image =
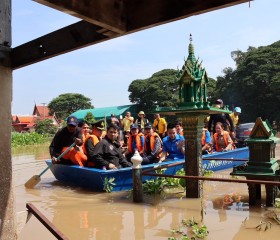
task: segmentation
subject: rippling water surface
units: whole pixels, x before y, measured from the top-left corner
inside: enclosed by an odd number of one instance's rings
[[[264,206],[248,207],[248,193],[246,184],[215,182],[204,182],[204,195],[202,199],[187,199],[183,196],[171,197],[163,200],[147,198],[143,204],[135,204],[129,196],[129,192],[105,193],[90,192],[79,188],[70,187],[56,181],[51,172],[47,171],[42,177],[41,182],[33,189],[25,189],[24,184],[30,177],[41,172],[46,166],[44,160],[49,158],[48,146],[38,146],[36,147],[29,147],[13,150],[13,164],[15,184],[16,206],[19,230],[22,228],[19,236],[20,240],[50,240],[55,239],[33,215],[25,225],[26,210],[25,205],[28,202],[32,203],[62,232],[70,239],[76,240],[97,239],[101,240],[110,239],[116,240],[121,239],[135,240],[146,239],[169,239],[171,229],[177,229],[183,219],[189,219],[193,217],[196,221],[201,222],[207,226],[209,231],[208,239],[239,239],[254,240],[261,239],[266,240],[279,239],[280,225],[270,218],[273,208],[268,209]],[[255,228],[261,221],[271,221],[272,225],[271,229],[257,231]],[[214,177],[227,178],[231,170],[215,173]],[[245,226],[241,223],[246,219]],[[276,155],[280,157],[279,150]],[[265,195],[263,189],[262,195]]]

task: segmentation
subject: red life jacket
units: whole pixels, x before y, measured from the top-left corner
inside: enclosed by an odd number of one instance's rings
[[[132,147],[132,138],[135,137],[136,145],[138,152],[141,153],[143,152],[143,147],[141,143],[141,136],[144,136],[142,135],[144,134],[140,133],[135,136],[130,135],[128,139],[128,151],[129,153],[133,153],[134,151],[134,149]]]

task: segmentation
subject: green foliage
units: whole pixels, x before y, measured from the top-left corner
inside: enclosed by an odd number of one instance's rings
[[[170,231],[173,236],[168,238],[168,240],[175,240],[179,239],[178,236],[181,239],[187,240],[204,239],[208,236],[209,232],[206,225],[199,226],[199,225],[193,218],[188,220],[184,219],[182,220],[181,224],[177,229],[173,229]]]
[[[94,123],[96,121],[93,114],[91,112],[87,112],[86,116],[84,118],[85,121],[90,124]]]
[[[280,120],[280,111],[278,111],[280,103],[280,40],[268,46],[256,48],[252,47],[248,48],[247,52],[236,51],[232,52],[232,56],[235,61],[237,66],[236,70],[229,68],[225,68],[223,72],[225,74],[217,78],[217,84],[213,95],[217,98],[222,98],[226,104],[230,105],[240,106],[242,109],[241,119],[242,118],[244,122],[254,122],[257,117],[262,117],[263,120],[268,119],[270,122],[274,120]]]
[[[108,179],[106,176],[104,179],[104,186],[103,190],[107,192],[108,193],[112,192],[114,187],[116,185],[114,182],[115,178],[110,177],[112,178]]]
[[[35,125],[35,132],[37,132],[39,134],[48,134],[52,135],[56,133],[58,129],[58,127],[53,125],[53,123],[51,119],[47,119],[43,120],[36,120]]]
[[[144,183],[143,184],[143,193],[149,195],[151,195],[162,194],[165,188],[173,188],[180,187],[180,179],[176,178],[169,178],[161,177],[157,177],[154,179],[148,180]],[[158,174],[162,174],[164,173],[166,169],[161,169],[154,171]],[[176,174],[177,176],[177,173]]]
[[[47,142],[48,140],[48,135],[40,134],[35,132],[33,133],[24,133],[12,132],[11,139],[11,141],[12,147],[16,147],[20,146],[31,145],[41,144]]]
[[[141,80],[134,80],[129,86],[128,91],[130,92],[129,96],[129,100],[133,103],[139,104],[139,109],[146,111],[152,110],[154,108],[158,105],[165,107],[171,107],[175,106],[178,102],[179,96],[178,90],[179,86],[176,77],[177,71],[173,69],[165,69],[153,74],[150,78]]]
[[[91,99],[84,96],[84,95],[76,93],[65,93],[67,94],[62,94],[55,98],[48,104],[48,108],[50,109],[50,114],[56,113],[56,114],[59,119],[64,119],[74,112],[81,109],[86,109],[93,108],[93,107],[91,103]]]

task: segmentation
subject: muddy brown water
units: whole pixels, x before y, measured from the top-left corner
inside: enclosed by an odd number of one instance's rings
[[[255,240],[259,239],[266,240],[279,239],[280,227],[274,220],[269,217],[269,213],[278,209],[267,208],[263,205],[252,207],[248,207],[248,193],[246,184],[215,182],[204,182],[204,193],[202,199],[188,199],[179,195],[162,199],[146,198],[144,204],[134,204],[128,192],[108,193],[91,192],[78,188],[66,186],[55,179],[49,170],[44,174],[40,183],[33,189],[26,189],[23,184],[32,176],[41,172],[46,166],[44,160],[49,158],[48,146],[38,146],[36,147],[29,147],[13,150],[13,166],[17,216],[18,220],[19,237],[20,240],[49,240],[56,239],[33,215],[25,225],[26,213],[26,202],[32,203],[62,232],[70,239],[76,240],[93,239],[104,240],[108,239],[112,240],[125,239],[130,240],[153,239],[157,240],[170,238],[170,229],[178,229],[182,220],[193,218],[207,226],[209,233],[207,239],[238,239]],[[271,229],[257,231],[255,228],[261,221],[271,221],[272,225]],[[227,178],[231,170],[215,172],[214,177]],[[234,201],[230,204],[225,203],[226,196],[231,196]],[[280,159],[280,147],[278,147],[276,156]],[[264,188],[261,195],[264,196]],[[243,223],[246,218],[245,227]]]

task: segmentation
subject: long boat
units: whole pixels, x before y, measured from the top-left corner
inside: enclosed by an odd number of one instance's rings
[[[93,168],[82,167],[75,165],[52,164],[50,160],[46,160],[47,165],[49,166],[53,174],[57,180],[72,186],[77,186],[95,191],[103,191],[107,181],[114,178],[113,184],[115,184],[112,191],[120,191],[132,189],[133,184],[132,179],[132,167],[117,169],[119,170],[104,170]],[[249,156],[249,149],[246,147],[242,148],[238,148],[234,150],[226,152],[221,152],[205,155],[203,155],[203,160],[202,165],[203,169],[208,170],[217,171],[231,168],[245,163]],[[170,174],[175,175],[177,171],[183,168],[185,162],[182,158],[177,160],[168,160],[161,163],[150,164],[141,166],[144,171],[158,166],[166,166],[175,163],[180,163],[179,165],[170,167],[165,171],[165,174]],[[150,176],[143,176],[143,182],[154,177]]]

